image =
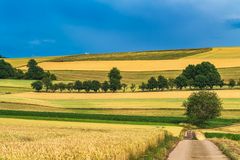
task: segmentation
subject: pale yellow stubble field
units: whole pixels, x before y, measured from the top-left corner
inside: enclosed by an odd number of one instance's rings
[[[232,58],[238,58],[236,59],[240,58],[240,47],[219,47],[217,48],[213,48],[211,51],[202,53],[201,54],[197,54],[192,56],[185,57],[182,59],[192,59],[196,58],[217,59],[227,59],[231,57]]]
[[[28,160],[59,159],[97,159],[101,160],[110,159],[117,159],[121,160],[128,159],[130,154],[137,155],[142,155],[149,145],[156,145],[157,141],[158,140],[163,138],[163,129],[169,130],[171,132],[175,135],[179,135],[182,128],[180,127],[170,127],[150,126],[110,124],[83,123],[71,122],[40,121],[8,119],[0,118],[0,159],[23,160],[21,159]]]
[[[165,91],[163,92],[145,92],[125,93],[75,93],[43,93],[31,92],[19,93],[12,95],[4,95],[0,96],[0,100],[2,96],[2,98],[13,97],[21,99],[21,98],[38,99],[63,99],[61,100],[67,99],[71,100],[82,99],[146,99],[167,98],[187,98],[192,93],[196,91]],[[216,90],[213,92],[216,92],[220,98],[240,98],[240,90]]]
[[[176,70],[181,70],[183,69],[190,64],[198,64],[205,61],[208,61],[214,64],[217,68],[221,68],[238,67],[240,66],[240,59],[235,58],[227,59],[211,59],[205,58],[207,59],[190,59],[168,60],[145,60],[123,61],[85,61],[63,62],[44,62],[39,64],[39,67],[40,66],[46,70],[88,70],[101,71],[105,71],[109,70],[114,67],[116,67],[122,71],[155,71]],[[20,69],[26,69],[28,68],[24,67]]]

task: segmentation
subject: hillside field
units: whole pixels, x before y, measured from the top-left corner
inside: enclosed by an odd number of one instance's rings
[[[109,159],[134,159],[149,154],[148,150],[154,150],[158,147],[162,147],[159,153],[163,158],[167,153],[166,147],[169,151],[178,141],[171,136],[179,137],[180,133],[188,122],[185,112],[182,104],[193,91],[188,88],[181,91],[174,89],[172,91],[152,92],[139,92],[139,88],[133,94],[129,89],[124,93],[120,91],[116,93],[82,93],[55,92],[57,93],[33,92],[31,86],[32,80],[18,80],[0,79],[0,159],[10,159],[17,160],[24,159],[29,160],[33,158],[38,159],[98,159],[102,160]],[[191,64],[196,64],[205,61],[209,61],[215,64],[226,83],[231,79],[239,80],[240,76],[240,47],[227,47],[225,48],[211,48],[176,50],[154,51],[133,52],[102,54],[91,54],[36,58],[40,66],[56,75],[58,80],[53,83],[63,82],[65,83],[77,80],[98,80],[102,82],[107,79],[107,74],[112,67],[118,67],[121,71],[123,77],[122,82],[129,84],[134,83],[138,85],[146,81],[152,76],[156,77],[162,75],[168,78],[174,78],[180,74],[182,69]],[[233,89],[229,89],[226,85],[221,89],[216,85],[214,92],[216,92],[222,100],[223,106],[223,110],[220,117],[212,120],[205,126],[207,129],[201,131],[238,133],[240,120],[240,91],[238,86]],[[5,59],[14,66],[26,70],[27,61],[31,58],[19,58],[15,59]],[[232,141],[228,140],[216,139],[216,143],[226,144],[232,148],[231,144],[240,145]],[[170,135],[170,139],[166,139],[166,135]]]

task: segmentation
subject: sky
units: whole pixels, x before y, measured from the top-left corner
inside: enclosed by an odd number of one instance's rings
[[[7,57],[23,57],[46,56],[77,54],[85,54],[115,52],[170,49],[211,47],[222,46],[240,46],[240,0],[0,0],[0,55]]]

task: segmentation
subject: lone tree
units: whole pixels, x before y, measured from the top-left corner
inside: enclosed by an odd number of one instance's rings
[[[31,84],[32,88],[38,92],[43,89],[43,83],[40,81],[36,81]]]
[[[216,93],[207,91],[198,91],[200,92],[195,92],[191,94],[187,100],[183,103],[183,105],[186,109],[186,114],[189,119],[189,121],[193,124],[197,125],[201,125],[212,119],[213,119],[221,115],[222,105],[222,103],[220,99],[217,95]]]
[[[119,71],[118,69],[114,67],[115,68],[112,68],[108,75],[109,81],[110,89],[112,92],[116,92],[116,91],[121,89],[122,85],[121,86],[121,81],[122,77],[120,73],[120,69]]]

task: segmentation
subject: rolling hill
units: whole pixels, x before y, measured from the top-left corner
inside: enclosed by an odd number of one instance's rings
[[[225,80],[234,79],[240,79],[240,47],[223,47],[221,48],[212,48],[192,49],[170,50],[166,50],[134,52],[111,53],[105,54],[83,54],[66,56],[46,57],[35,58],[41,67],[54,73],[59,77],[59,80],[74,80],[78,79],[82,80],[93,79],[97,79],[104,80],[108,71],[113,67],[118,67],[124,75],[124,82],[139,83],[147,79],[151,76],[155,76],[161,74],[172,79],[177,76],[183,68],[190,64],[197,64],[204,61],[208,61],[216,65]],[[4,59],[9,62],[14,66],[26,70],[26,65],[29,58],[17,58],[13,59]]]

